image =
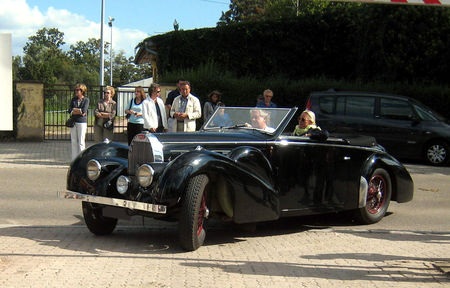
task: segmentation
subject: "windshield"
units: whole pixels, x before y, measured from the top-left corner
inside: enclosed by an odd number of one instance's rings
[[[287,108],[261,108],[239,107],[219,107],[211,117],[205,124],[203,128],[204,130],[219,129],[237,129],[235,128],[253,129],[273,135],[280,125],[287,116],[290,110]]]
[[[430,121],[444,121],[446,120],[445,117],[441,116],[441,115],[434,111],[430,108],[420,103],[413,101],[413,106],[415,109],[421,120]]]

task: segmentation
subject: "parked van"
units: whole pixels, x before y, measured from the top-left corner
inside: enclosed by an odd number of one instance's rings
[[[347,133],[373,136],[389,153],[401,159],[423,159],[433,165],[443,165],[449,162],[450,132],[449,122],[445,118],[419,102],[409,97],[376,93],[340,91],[330,90],[311,93],[305,107],[315,112],[317,125],[333,134]]]

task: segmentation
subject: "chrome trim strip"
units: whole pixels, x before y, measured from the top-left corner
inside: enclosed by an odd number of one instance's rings
[[[57,197],[63,199],[70,199],[79,200],[87,202],[100,204],[131,209],[161,214],[167,214],[167,206],[163,205],[159,205],[128,200],[113,198],[91,195],[83,194],[75,192],[69,191],[57,191]]]
[[[369,186],[367,181],[362,175],[360,178],[359,195],[358,208],[361,208],[366,206],[367,197],[368,189]]]
[[[179,144],[188,145],[208,145],[217,144],[222,145],[226,144],[243,145],[249,146],[254,145],[272,145],[287,146],[291,145],[302,146],[312,146],[310,145],[320,146],[339,147],[356,149],[372,151],[380,151],[379,148],[374,147],[354,146],[347,144],[340,144],[342,145],[330,143],[308,142],[304,142],[288,141],[286,144],[286,141],[274,140],[276,141],[270,140],[272,141],[213,141],[195,142],[194,144],[186,142],[163,142],[164,145],[171,144],[181,145]],[[182,153],[191,151],[193,150],[178,150],[174,149],[169,151],[174,152],[180,152]],[[339,143],[343,143],[339,141],[335,141]]]

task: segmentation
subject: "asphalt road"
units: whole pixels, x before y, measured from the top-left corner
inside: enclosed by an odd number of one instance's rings
[[[56,198],[56,191],[65,189],[65,185],[67,168],[48,166],[25,168],[0,168],[1,185],[0,190],[0,224],[27,225],[84,225],[81,209],[81,204],[77,201],[64,200]],[[450,167],[434,167],[422,165],[408,164],[406,166],[413,178],[415,186],[414,198],[411,202],[399,204],[395,202],[391,202],[387,215],[381,222],[367,226],[356,225],[347,215],[332,215],[320,217],[304,217],[294,219],[307,226],[324,227],[346,227],[346,229],[372,229],[441,232],[450,232]],[[129,222],[122,222],[125,226]]]
[[[193,252],[184,252],[179,246],[175,223],[144,221],[144,228],[137,226],[142,224],[142,218],[131,223],[121,222],[113,234],[106,237],[96,237],[86,229],[81,214],[81,204],[77,201],[64,200],[56,198],[56,192],[65,188],[67,167],[49,165],[40,159],[37,164],[21,163],[0,168],[0,287],[122,287],[155,288],[182,287],[317,287],[406,287],[410,288],[449,287],[450,252],[450,208],[449,167],[439,168],[417,165],[406,165],[415,180],[415,195],[413,201],[401,204],[391,203],[388,214],[381,222],[367,226],[357,226],[346,214],[295,218],[259,224],[255,230],[237,229],[230,224],[212,223],[203,247]]]

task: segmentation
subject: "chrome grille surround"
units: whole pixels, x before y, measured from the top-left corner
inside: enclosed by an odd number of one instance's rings
[[[164,162],[163,151],[163,146],[161,142],[157,138],[157,137],[150,133],[142,133],[135,136],[130,146],[128,154],[128,175],[136,175],[137,169],[143,164],[148,164],[154,162]]]

